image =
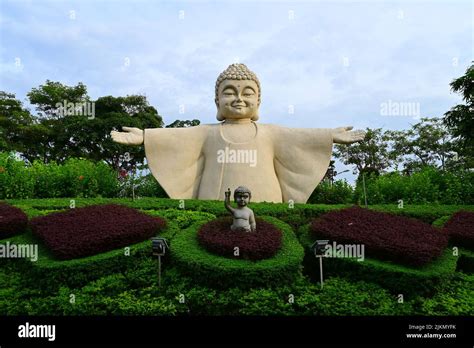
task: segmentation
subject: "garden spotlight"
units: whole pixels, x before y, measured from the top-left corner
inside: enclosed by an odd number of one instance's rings
[[[158,258],[158,279],[159,287],[161,287],[161,257],[165,255],[166,251],[169,247],[166,239],[161,237],[154,237],[156,238],[152,238],[152,246],[153,256],[157,256]]]
[[[329,240],[317,240],[312,244],[311,248],[313,251],[315,256],[319,258],[320,262],[320,274],[321,290],[323,287],[323,274],[322,259],[325,255],[326,246],[329,242]]]

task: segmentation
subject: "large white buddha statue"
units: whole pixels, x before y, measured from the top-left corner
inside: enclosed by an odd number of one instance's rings
[[[333,143],[347,144],[363,140],[365,135],[365,131],[351,131],[352,127],[344,127],[332,129],[304,128],[288,128],[275,125],[257,123],[261,96],[260,84],[257,76],[243,64],[232,64],[218,76],[215,88],[215,99],[218,123],[185,128],[162,128],[141,130],[137,128],[123,127],[124,132],[111,131],[111,135],[114,141],[122,144],[133,145],[144,144],[147,161],[153,175],[171,198],[178,199],[195,199],[224,200],[226,189],[241,186],[251,189],[253,202],[290,202],[305,203],[315,188],[325,175],[331,156]]]

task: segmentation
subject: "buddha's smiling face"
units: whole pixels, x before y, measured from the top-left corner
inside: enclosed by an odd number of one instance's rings
[[[220,119],[234,120],[245,119],[250,119],[258,114],[258,85],[252,80],[225,80],[219,85],[218,92],[218,98],[216,102]]]

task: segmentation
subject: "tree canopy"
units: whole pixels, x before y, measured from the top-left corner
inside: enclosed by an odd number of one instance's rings
[[[81,157],[96,161],[103,160],[116,168],[123,166],[125,161],[129,167],[143,162],[145,155],[142,147],[128,147],[113,142],[110,136],[110,131],[114,129],[119,131],[121,126],[127,126],[143,128],[155,128],[163,126],[162,118],[154,107],[149,104],[145,96],[139,95],[130,95],[123,97],[106,96],[93,100],[88,96],[86,86],[80,82],[75,86],[68,86],[61,83],[47,80],[45,84],[31,90],[27,95],[31,104],[36,108],[37,115],[33,115],[11,94],[0,92],[0,145],[2,150],[16,151],[29,161],[40,160],[46,163],[53,161],[61,163],[70,157]]]

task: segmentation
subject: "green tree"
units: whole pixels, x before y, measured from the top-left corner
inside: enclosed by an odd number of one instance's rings
[[[14,94],[8,93],[4,91],[0,91],[0,151],[6,151],[4,152],[15,151],[21,152],[25,151],[26,147],[25,141],[27,132],[27,128],[33,124],[34,120],[28,109],[24,108],[20,100],[16,99]]]
[[[54,135],[50,126],[46,125],[50,122],[46,121],[40,122],[36,121],[32,124],[24,129],[24,135],[23,143],[24,147],[20,151],[23,157],[27,159],[31,163],[35,160],[39,160],[44,163],[47,163],[54,159],[55,151],[52,140]]]
[[[130,148],[113,142],[110,136],[111,129],[118,129],[123,125],[142,128],[157,128],[163,126],[162,118],[154,107],[149,104],[145,96],[139,95],[131,95],[123,97],[104,96],[99,98],[95,101],[91,101],[85,85],[79,82],[76,86],[68,86],[61,83],[47,80],[45,84],[31,90],[28,94],[31,103],[36,106],[39,116],[35,118],[37,122],[29,131],[31,137],[30,148],[24,151],[25,155],[29,160],[40,159],[45,163],[52,160],[62,163],[71,157],[80,157],[96,161],[105,161],[117,169],[122,168],[131,169],[143,162],[145,156],[143,147]],[[72,109],[68,108],[69,102],[73,105]],[[83,111],[81,105],[85,106]]]
[[[465,104],[460,104],[455,106],[449,111],[445,113],[443,121],[446,126],[449,127],[452,133],[459,143],[459,155],[467,168],[474,168],[474,65],[472,65],[466,70],[466,74],[452,81],[450,85],[453,92],[460,93]]]
[[[45,84],[31,90],[27,95],[31,104],[35,106],[37,114],[34,118],[34,124],[25,131],[30,135],[26,141],[29,146],[24,149],[23,156],[27,158],[31,162],[36,159],[41,160],[44,164],[53,160],[62,163],[69,157],[80,157],[79,152],[74,152],[71,148],[71,137],[66,124],[74,114],[76,109],[70,116],[66,111],[63,106],[70,103],[77,105],[82,103],[89,102],[89,98],[86,86],[80,82],[75,86],[68,86],[58,82],[47,80]],[[85,154],[83,157],[89,157]]]
[[[373,173],[377,175],[385,171],[394,164],[393,154],[390,150],[389,142],[389,138],[386,132],[383,133],[381,128],[374,129],[366,128],[367,133],[364,141],[347,145],[340,144],[336,144],[334,154],[334,156],[342,161],[346,165],[355,165],[354,173],[364,173],[368,174]]]
[[[31,90],[27,95],[31,104],[35,105],[38,113],[40,117],[57,118],[63,117],[60,113],[61,109],[57,106],[60,104],[62,105],[65,103],[79,103],[86,102],[90,99],[87,94],[87,88],[84,84],[80,82],[75,86],[68,86],[61,83],[48,80],[47,79],[45,84]]]
[[[328,166],[328,168],[322,180],[327,182],[332,183],[334,182],[334,178],[337,173],[335,167],[335,160],[330,160],[330,162]]]
[[[403,168],[406,174],[410,174],[427,166],[438,167],[444,170],[448,161],[454,157],[453,149],[456,148],[451,141],[451,136],[448,129],[443,124],[442,118],[422,118],[419,123],[414,124],[409,130],[395,131],[387,131],[387,134],[392,144],[392,152],[391,157],[396,158],[399,163],[403,165]]]
[[[190,120],[180,120],[178,119],[168,125],[166,125],[166,128],[179,128],[196,126],[200,125],[200,121],[196,119]]]
[[[135,147],[130,147],[113,142],[110,136],[110,131],[113,129],[119,130],[121,126],[125,126],[135,127],[143,129],[150,128],[159,128],[163,126],[162,118],[154,107],[150,106],[145,96],[135,95],[123,97],[115,97],[109,96],[99,98],[96,102],[96,117],[87,123],[87,127],[91,132],[86,139],[77,139],[77,141],[83,149],[89,149],[93,155],[91,158],[97,160],[101,159],[105,161],[116,168],[134,167],[138,164],[144,161],[145,155],[143,146]],[[89,144],[93,144],[91,149]],[[79,131],[73,133],[79,134]]]

